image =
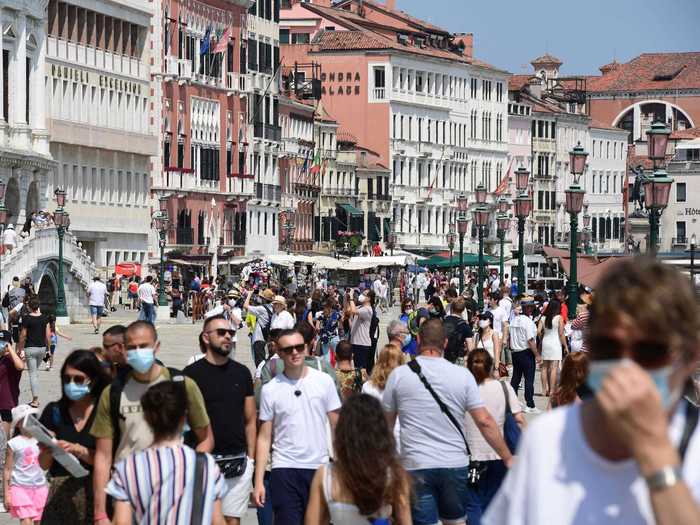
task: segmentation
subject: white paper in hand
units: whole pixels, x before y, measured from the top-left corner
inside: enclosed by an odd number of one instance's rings
[[[77,478],[81,478],[86,476],[90,473],[83,467],[75,456],[67,452],[60,447],[50,433],[48,429],[42,425],[34,415],[28,413],[23,423],[23,428],[28,432],[41,444],[47,447],[51,450],[54,460],[58,461],[71,475]]]

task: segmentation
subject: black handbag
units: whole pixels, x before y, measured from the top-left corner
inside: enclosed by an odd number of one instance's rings
[[[225,479],[229,479],[239,477],[245,473],[248,461],[247,454],[234,455],[214,455],[214,459]]]

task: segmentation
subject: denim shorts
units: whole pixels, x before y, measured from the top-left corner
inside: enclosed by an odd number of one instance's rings
[[[449,525],[456,522],[463,522],[467,516],[466,505],[468,500],[467,467],[460,468],[437,468],[413,470],[409,471],[414,481],[415,499],[412,504],[412,516],[414,525],[432,525],[442,521],[443,525]]]
[[[104,307],[100,306],[98,306],[90,305],[90,311],[91,315],[101,317],[103,313]]]

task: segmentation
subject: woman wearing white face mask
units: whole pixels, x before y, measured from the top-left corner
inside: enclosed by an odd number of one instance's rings
[[[493,329],[493,316],[491,312],[487,311],[480,314],[478,323],[479,329],[475,338],[476,348],[482,348],[486,350],[494,361],[494,369],[496,375],[500,361],[501,347],[500,339]]]

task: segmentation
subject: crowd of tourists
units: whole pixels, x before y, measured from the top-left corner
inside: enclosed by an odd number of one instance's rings
[[[61,399],[47,403],[18,404],[20,375],[50,344],[55,330],[28,292],[22,298],[20,334],[0,331],[0,412],[3,434],[8,437],[3,480],[5,506],[21,523],[236,524],[249,512],[255,512],[259,524],[532,524],[618,523],[700,524],[700,435],[697,431],[700,349],[700,311],[691,290],[673,269],[647,258],[622,261],[610,268],[595,290],[580,288],[576,318],[570,322],[563,293],[530,296],[518,293],[506,279],[491,278],[482,310],[469,286],[461,295],[449,280],[426,295],[402,294],[399,314],[384,327],[374,280],[355,289],[328,285],[307,294],[271,288],[231,287],[205,315],[198,341],[199,351],[182,370],[167,366],[168,354],[149,319],[111,326],[102,333],[102,347],[70,352],[60,368]],[[54,435],[61,450],[73,455],[90,475],[73,478],[54,449],[40,446],[26,427],[35,417]],[[539,364],[545,413],[527,421],[524,414],[535,413],[535,372]],[[235,349],[241,337],[250,337],[254,370],[241,363]],[[380,325],[389,342],[379,346]],[[517,395],[524,385],[524,407]]]

